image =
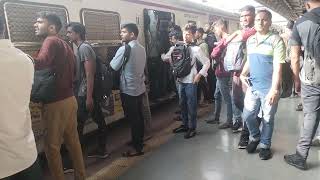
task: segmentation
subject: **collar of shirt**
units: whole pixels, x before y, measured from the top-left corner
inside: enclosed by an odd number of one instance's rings
[[[137,40],[133,40],[129,42],[128,45],[132,46],[133,45],[137,43]]]
[[[13,45],[10,40],[6,39],[0,39],[0,48],[12,48],[13,46]]]
[[[261,44],[269,38],[272,34],[273,33],[269,31],[267,34],[263,35],[262,35],[258,33],[255,34],[254,39],[255,42],[257,46]]]

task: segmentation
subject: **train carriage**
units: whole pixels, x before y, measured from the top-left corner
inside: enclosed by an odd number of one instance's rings
[[[230,13],[196,4],[178,0],[113,0],[56,0],[52,1],[46,0],[29,0],[25,1],[13,0],[0,0],[0,15],[5,16],[6,30],[5,36],[12,41],[15,46],[31,56],[41,47],[41,40],[34,35],[34,30],[33,26],[37,13],[41,11],[50,11],[58,14],[64,25],[70,22],[81,22],[86,26],[87,32],[87,39],[92,45],[97,54],[105,61],[110,61],[121,44],[120,35],[120,24],[128,22],[133,22],[137,24],[140,31],[139,39],[140,43],[146,47],[147,53],[148,84],[150,103],[158,102],[165,99],[170,98],[174,90],[169,88],[170,84],[167,70],[168,65],[161,61],[160,54],[169,49],[168,34],[168,26],[173,23],[182,27],[187,23],[193,22],[198,26],[202,26],[219,18],[224,18],[227,22],[230,31],[233,31],[239,27],[237,14]],[[119,90],[115,89],[112,94],[105,102],[103,106],[103,111],[106,115],[105,119],[108,124],[124,117],[121,105]],[[41,117],[41,104],[30,103],[33,126],[39,152],[41,152],[43,148],[42,142],[43,132]],[[89,120],[84,132],[92,131],[97,127]],[[59,34],[65,39],[66,32],[64,27]]]

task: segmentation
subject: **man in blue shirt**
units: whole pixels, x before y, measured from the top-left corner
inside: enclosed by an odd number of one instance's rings
[[[262,160],[266,160],[271,158],[271,150],[270,150],[274,124],[274,119],[277,109],[279,97],[282,63],[285,63],[285,46],[280,36],[273,34],[269,29],[272,23],[272,14],[267,10],[259,10],[255,18],[255,28],[257,33],[249,38],[247,42],[247,61],[240,76],[242,82],[248,86],[245,97],[244,103],[243,118],[246,122],[250,133],[250,140],[246,149],[248,153],[254,153],[259,143],[261,149],[259,155]],[[261,108],[263,116],[262,125],[263,123],[262,130],[260,133],[259,124],[255,119]]]
[[[142,99],[144,92],[145,94],[146,89],[144,81],[145,81],[145,76],[144,72],[146,63],[146,54],[145,49],[137,40],[139,32],[138,27],[134,24],[130,23],[124,25],[121,29],[121,37],[123,42],[127,44],[131,47],[130,56],[126,63],[124,56],[126,50],[125,46],[120,47],[116,53],[116,54],[110,63],[111,67],[116,71],[121,70],[120,83],[120,88],[122,104],[124,111],[126,119],[130,121],[131,127],[131,134],[132,142],[135,152],[126,151],[123,156],[127,157],[143,155],[143,148],[144,126],[143,113],[142,106],[143,108]]]

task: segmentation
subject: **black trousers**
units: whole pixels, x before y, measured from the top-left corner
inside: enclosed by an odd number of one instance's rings
[[[32,165],[26,169],[15,174],[11,176],[1,179],[2,180],[42,180],[42,174],[41,169],[39,165],[38,160],[36,160],[33,165]],[[4,163],[6,162],[1,162]]]
[[[104,118],[99,101],[94,99],[94,108],[92,113],[92,117],[93,121],[97,124],[98,128],[98,148],[100,148],[104,150],[106,145],[107,130],[107,126],[105,121]],[[78,107],[78,128],[79,138],[82,145],[84,140],[83,141],[84,136],[83,133],[84,127],[88,118],[90,113],[87,111],[86,104],[86,97],[77,97]]]
[[[143,149],[144,127],[143,110],[142,108],[143,106],[142,102],[143,94],[142,94],[138,96],[132,96],[122,93],[121,94],[122,106],[124,111],[125,117],[130,123],[131,129],[131,137],[134,149],[138,152],[141,152]]]
[[[211,68],[209,68],[208,73],[207,79],[208,87],[208,99],[210,100],[214,100],[214,94],[216,87],[216,78],[214,70]]]
[[[203,93],[204,99],[204,100],[208,100],[210,99],[209,96],[208,88],[208,84],[205,78],[203,77],[201,77],[200,81],[199,81],[197,89],[197,93],[198,103],[200,102],[201,98],[201,92]]]

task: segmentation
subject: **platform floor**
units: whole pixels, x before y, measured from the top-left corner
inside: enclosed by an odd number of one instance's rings
[[[199,119],[198,126],[198,135],[191,139],[187,140],[183,138],[183,134],[178,134],[171,137],[167,142],[151,152],[133,165],[117,179],[122,180],[271,180],[315,180],[320,179],[320,147],[312,147],[308,160],[309,170],[302,171],[288,165],[283,160],[283,154],[294,152],[303,118],[302,112],[296,112],[294,109],[299,100],[298,98],[290,98],[288,99],[282,99],[279,106],[274,130],[272,147],[273,153],[273,158],[267,161],[260,160],[258,154],[249,154],[244,150],[239,150],[237,146],[239,138],[239,134],[234,134],[229,130],[219,130],[216,125],[208,125],[202,120],[211,115],[209,114]]]

